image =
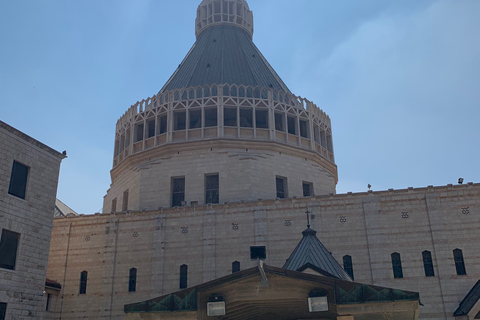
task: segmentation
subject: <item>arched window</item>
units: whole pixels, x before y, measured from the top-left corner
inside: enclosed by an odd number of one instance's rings
[[[129,272],[129,292],[136,292],[137,273],[137,269],[135,268],[131,268]]]
[[[87,281],[88,273],[87,271],[82,271],[80,275],[80,279],[79,294],[86,294],[87,285]]]
[[[458,249],[453,250],[455,264],[457,275],[466,275],[465,263],[464,262],[463,254],[462,250]]]
[[[185,265],[180,266],[180,281],[179,285],[180,289],[184,289],[187,288],[188,272],[188,266],[184,264]]]
[[[431,253],[430,251],[425,251],[423,252],[422,253],[423,260],[425,275],[427,277],[434,277],[435,275],[434,271],[432,258]]]
[[[402,267],[400,254],[395,252],[391,254],[392,264],[393,271],[394,275],[394,278],[403,278],[403,272]]]
[[[232,264],[232,273],[235,273],[240,271],[240,262],[238,261],[234,261]]]
[[[346,255],[343,257],[343,261],[344,269],[349,275],[352,279],[353,280],[354,280],[353,265],[352,261],[352,257],[348,255]]]

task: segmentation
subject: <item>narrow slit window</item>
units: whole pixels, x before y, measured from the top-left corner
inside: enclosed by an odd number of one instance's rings
[[[432,258],[431,253],[430,251],[423,251],[422,254],[423,261],[425,274],[426,277],[434,277],[435,275],[434,271]]]
[[[181,206],[182,206],[185,200],[185,177],[179,177],[177,178],[172,178],[172,207]]]
[[[256,109],[255,114],[256,129],[257,128],[263,128],[268,129],[268,110],[258,109]]]
[[[114,198],[112,201],[111,208],[111,212],[114,213],[116,212],[117,208],[117,198]]]
[[[184,111],[182,112],[175,112],[174,115],[174,130],[185,130],[186,128],[186,112]]]
[[[137,274],[137,269],[135,268],[131,268],[129,271],[129,292],[136,292]]]
[[[398,253],[393,253],[391,254],[392,266],[393,270],[394,278],[403,278],[403,272],[402,267],[400,254]]]
[[[456,270],[457,275],[466,275],[466,270],[464,261],[463,254],[462,250],[458,249],[454,249],[456,250],[453,250],[455,264]]]
[[[226,107],[224,110],[224,125],[227,126],[236,127],[237,125],[237,110],[236,108],[232,108]]]
[[[159,134],[162,134],[167,132],[167,115],[161,115],[160,118],[160,123]]]
[[[135,142],[138,142],[143,140],[144,138],[144,124],[142,123],[140,124],[135,125]]]
[[[240,111],[240,126],[243,127],[253,127],[253,114],[252,109],[241,108]]]
[[[86,294],[87,285],[88,273],[87,271],[82,271],[80,275],[80,279],[79,294]]]
[[[208,108],[204,110],[205,116],[205,127],[213,127],[217,126],[217,108]]]
[[[232,273],[235,273],[240,271],[240,262],[238,261],[234,261],[232,264]]]
[[[284,115],[280,113],[275,113],[275,130],[284,132],[285,131],[284,124]]]
[[[344,269],[348,274],[351,278],[353,280],[354,280],[354,276],[353,267],[352,258],[350,255],[346,255],[343,257],[343,261]]]
[[[29,169],[30,168],[16,161],[13,161],[12,171],[11,173],[9,189],[8,193],[21,199],[25,199],[26,195],[26,191]]]
[[[147,122],[147,138],[154,137],[155,135],[155,119],[149,119]]]
[[[2,231],[0,243],[0,268],[11,270],[15,270],[16,264],[16,260],[19,242],[20,234],[9,230],[3,229]]]
[[[129,193],[129,190],[125,190],[123,194],[123,200],[122,207],[122,211],[125,212],[128,210]]]
[[[278,177],[277,175],[276,180],[276,197],[279,198],[287,198],[287,179],[284,177]]]
[[[288,129],[288,133],[291,134],[296,135],[296,127],[295,123],[296,121],[295,117],[288,116],[287,119]]]
[[[219,203],[219,175],[217,174],[209,174],[211,175],[206,175],[205,180],[206,199],[205,202],[207,204],[215,204]]]
[[[180,276],[179,287],[180,289],[184,289],[187,288],[188,284],[188,266],[184,264],[185,265],[180,266]]]
[[[305,197],[309,197],[313,196],[313,183],[309,182],[303,182],[302,187],[303,185],[303,196]]]
[[[49,293],[48,292],[47,297],[45,309],[45,311],[50,311],[51,298],[51,294]],[[2,319],[1,316],[0,314],[0,319]]]
[[[194,110],[190,110],[189,113],[189,129],[192,129],[201,128],[202,121],[201,114],[201,109],[196,109]]]
[[[0,303],[0,320],[5,320],[7,304],[5,303]]]

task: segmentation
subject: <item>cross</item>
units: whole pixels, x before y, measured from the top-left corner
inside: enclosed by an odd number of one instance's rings
[[[307,228],[310,228],[310,215],[309,217],[310,211],[309,212],[308,207],[306,212],[305,212],[307,215]]]

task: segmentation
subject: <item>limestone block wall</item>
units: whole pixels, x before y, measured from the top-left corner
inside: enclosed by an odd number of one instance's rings
[[[0,121],[0,235],[3,229],[20,234],[14,270],[0,268],[0,302],[7,303],[6,319],[41,319],[44,311],[46,299],[44,295],[46,271],[50,241],[60,162],[64,156],[15,129]],[[25,199],[8,194],[14,160],[29,167],[26,188]]]
[[[287,197],[303,197],[303,182],[313,183],[313,193],[322,195],[335,193],[336,179],[336,167],[313,152],[289,148],[272,143],[225,141],[215,141],[198,145],[187,144],[175,146],[160,154],[155,148],[150,155],[133,158],[131,162],[122,162],[122,168],[112,170],[113,183],[105,198],[103,212],[112,212],[111,205],[113,199],[117,199],[117,212],[121,212],[122,198],[125,190],[129,190],[128,210],[154,210],[160,207],[171,207],[172,192],[171,177],[185,177],[185,199],[187,207],[194,202],[200,205],[205,205],[205,175],[210,174],[219,174],[219,203],[258,200],[259,199],[276,199],[276,176],[285,177],[287,184]]]
[[[141,301],[179,290],[180,265],[188,265],[188,287],[232,273],[232,262],[239,261],[243,270],[256,264],[249,259],[249,246],[254,245],[265,245],[267,250],[266,264],[281,267],[301,238],[301,233],[306,227],[306,210],[311,211],[311,223],[319,238],[341,264],[345,255],[352,256],[355,281],[419,292],[424,306],[420,307],[420,319],[453,319],[453,313],[460,302],[480,277],[480,248],[476,245],[480,240],[480,184],[463,185],[386,191],[232,203],[213,205],[162,209],[158,210],[55,219],[48,271],[48,278],[63,280],[61,306],[57,304],[56,319],[124,319],[123,305]],[[457,275],[453,254],[454,249],[462,249],[467,275]],[[397,252],[401,257],[403,277],[395,280],[392,267],[391,254]],[[425,276],[422,254],[426,250],[431,252],[435,276]],[[128,292],[128,270],[138,268],[137,292]],[[86,294],[78,294],[81,271],[88,271],[88,285]]]

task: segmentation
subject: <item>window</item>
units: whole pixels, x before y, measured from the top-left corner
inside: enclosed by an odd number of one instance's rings
[[[248,108],[250,109],[241,108],[240,111],[240,126],[243,127],[253,127],[253,116],[252,109]]]
[[[0,320],[5,320],[6,310],[7,304],[5,303],[0,303]]]
[[[86,294],[87,285],[87,281],[88,273],[87,271],[82,271],[80,275],[80,281],[79,294]]]
[[[235,273],[240,271],[240,262],[238,261],[234,261],[232,264],[232,273]]]
[[[188,280],[188,266],[184,264],[185,265],[180,266],[180,280],[179,287],[180,289],[184,289],[187,288]]]
[[[116,198],[112,200],[111,208],[111,212],[114,213],[115,213],[117,209],[116,210],[117,204],[117,198]]]
[[[49,293],[48,292],[47,297],[45,311],[50,311],[50,310],[51,294]],[[0,318],[1,320],[1,316]]]
[[[268,128],[268,110],[258,109],[257,108],[255,112],[256,124],[256,128]]]
[[[208,108],[204,110],[205,116],[205,127],[213,127],[217,126],[217,109],[215,108]]]
[[[290,134],[292,134],[296,135],[296,124],[295,126],[296,119],[293,117],[288,116],[287,118],[288,132]]]
[[[19,242],[20,234],[4,229],[2,231],[0,243],[0,268],[8,269],[11,270],[15,270],[17,253],[18,246]]]
[[[184,177],[181,177],[177,178],[172,178],[172,184],[171,182],[172,188],[172,207],[181,206],[182,206],[184,201],[185,201],[185,179]]]
[[[14,160],[12,169],[10,182],[9,189],[8,193],[12,195],[20,198],[25,199],[26,194],[26,190],[29,167],[26,166]]]
[[[210,175],[206,175],[205,180],[206,199],[205,202],[207,204],[212,203],[210,204],[215,204],[219,203],[219,175],[217,174],[214,174]]]
[[[304,120],[300,120],[299,122],[300,126],[300,135],[305,138],[309,138],[308,133],[308,121]]]
[[[130,144],[130,130],[129,128],[126,132],[125,136],[124,147],[123,149],[126,149]]]
[[[349,275],[352,279],[353,280],[354,280],[353,265],[352,261],[352,257],[348,255],[346,255],[343,257],[343,261],[344,269]]]
[[[135,268],[131,268],[129,272],[129,292],[135,292],[136,290],[137,273],[137,269]]]
[[[147,138],[154,137],[155,135],[155,119],[149,119],[147,122]]]
[[[237,110],[236,108],[226,107],[224,109],[224,125],[227,126],[233,126],[233,127],[237,126]]]
[[[423,252],[422,253],[423,260],[425,275],[427,277],[433,277],[435,276],[433,267],[433,263],[431,253],[430,251],[425,251]]]
[[[201,117],[201,109],[196,109],[194,110],[190,110],[189,113],[189,129],[200,128],[201,128],[201,122],[202,124]]]
[[[279,113],[275,113],[275,130],[281,131],[285,131],[284,126],[284,115]]]
[[[314,195],[313,190],[313,183],[307,182],[303,182],[303,196],[306,197],[310,197]]]
[[[276,197],[279,198],[286,198],[287,196],[287,178],[277,176],[276,179]]]
[[[125,192],[124,190],[123,196],[122,211],[125,212],[128,210],[128,200],[129,196],[129,192],[128,188]]]
[[[463,254],[462,250],[458,249],[454,249],[456,250],[453,250],[455,264],[457,275],[466,275],[465,263],[464,262]]]
[[[258,260],[256,259],[265,260],[266,258],[266,247],[264,246],[251,246],[250,249],[250,256],[251,260]]]
[[[392,253],[391,255],[394,278],[403,278],[403,274],[401,262],[401,258],[399,253]]]
[[[135,142],[142,141],[144,136],[144,124],[143,123],[135,125]]]
[[[167,132],[167,115],[161,115],[160,118],[160,127],[159,134],[162,134]]]
[[[184,111],[182,112],[175,112],[174,115],[174,130],[185,130],[186,128],[186,112]]]

